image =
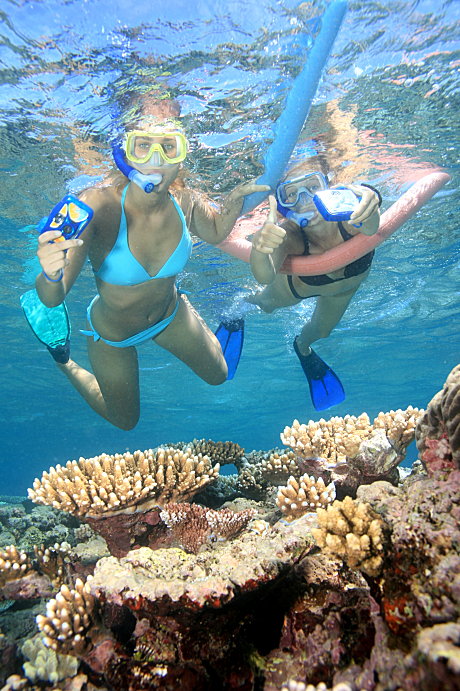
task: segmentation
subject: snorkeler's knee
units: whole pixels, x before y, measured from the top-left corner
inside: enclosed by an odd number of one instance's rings
[[[130,431],[135,428],[138,422],[138,420],[134,421],[123,421],[118,423],[114,422],[113,424],[117,427],[123,431]]]
[[[202,377],[209,385],[214,386],[218,386],[222,384],[226,381],[228,372],[227,364],[222,357],[222,363],[212,371],[208,371],[203,374]]]
[[[113,415],[107,419],[116,427],[124,431],[129,431],[135,428],[139,421],[140,413],[133,412],[119,416]]]
[[[218,386],[224,383],[227,379],[227,375],[228,371],[226,367],[224,372],[220,372],[220,373],[213,376],[208,379],[206,379],[207,383],[213,386]]]

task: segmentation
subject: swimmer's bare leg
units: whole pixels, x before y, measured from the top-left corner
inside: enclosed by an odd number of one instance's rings
[[[181,295],[179,299],[179,308],[175,317],[168,327],[153,339],[156,343],[174,355],[188,366],[203,380],[212,385],[218,385],[224,382],[227,376],[227,366],[219,342],[213,333],[185,296]]]
[[[345,293],[332,296],[321,296],[317,297],[316,305],[311,319],[305,324],[297,338],[297,345],[302,355],[309,355],[311,344],[320,339],[327,338],[340,321],[357,289],[357,288]]]
[[[295,305],[302,301],[293,296],[288,283],[287,276],[283,274],[278,274],[272,283],[259,292],[251,294],[246,297],[246,301],[252,304],[259,306],[265,313],[270,313],[279,308]]]
[[[139,376],[137,353],[135,347],[121,348],[115,348],[105,344],[102,340],[95,342],[92,338],[88,338],[88,352],[95,375],[70,359],[66,364],[58,364],[59,369],[63,372],[78,392],[95,412],[115,426],[125,430],[130,430],[137,424],[140,412]]]

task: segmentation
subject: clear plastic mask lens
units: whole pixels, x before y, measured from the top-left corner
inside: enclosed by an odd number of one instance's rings
[[[291,208],[295,207],[300,202],[304,206],[310,202],[316,193],[327,188],[327,181],[324,175],[319,172],[315,172],[279,184],[277,190],[278,199],[281,204],[286,207]]]
[[[187,143],[183,134],[175,132],[167,133],[152,133],[139,131],[135,131],[128,134],[125,141],[125,150],[127,159],[133,163],[141,164],[149,162],[156,166],[162,165],[164,163],[174,164],[184,160],[187,152]]]

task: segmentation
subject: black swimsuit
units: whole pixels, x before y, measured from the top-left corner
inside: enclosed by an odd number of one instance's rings
[[[350,277],[357,276],[367,271],[371,264],[375,252],[373,250],[360,258],[352,262],[344,267],[344,276],[339,278],[332,278],[325,274],[309,276],[298,276],[300,281],[307,285],[314,286],[319,286],[334,283]],[[340,233],[344,241],[350,240],[353,236],[347,231],[341,222],[338,222]],[[306,299],[305,297],[298,294],[293,285],[292,275],[287,276],[289,286],[293,296],[299,299]],[[309,249],[309,243],[304,230],[301,230],[305,248],[302,256],[307,256],[310,254]]]

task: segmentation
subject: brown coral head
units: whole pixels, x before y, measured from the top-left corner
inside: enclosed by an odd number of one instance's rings
[[[34,546],[34,549],[37,565],[40,571],[48,576],[53,584],[57,588],[67,580],[71,569],[72,562],[75,557],[70,544],[66,542],[57,543],[47,548],[43,545],[39,546]]]
[[[245,528],[249,522],[258,512],[252,508],[237,512],[227,509],[214,510],[196,504],[176,503],[170,503],[164,507],[160,514],[161,519],[169,528],[173,544],[177,544],[186,551],[196,554],[204,544],[218,540],[230,539],[235,536]]]
[[[65,466],[58,465],[43,473],[41,480],[35,479],[33,489],[29,489],[29,497],[36,503],[49,505],[80,517],[90,517],[107,516],[113,514],[142,512],[170,501],[188,499],[199,490],[218,476],[220,464],[213,465],[207,456],[193,455],[189,449],[160,448],[158,449],[111,455],[103,454],[93,458],[67,462]]]

